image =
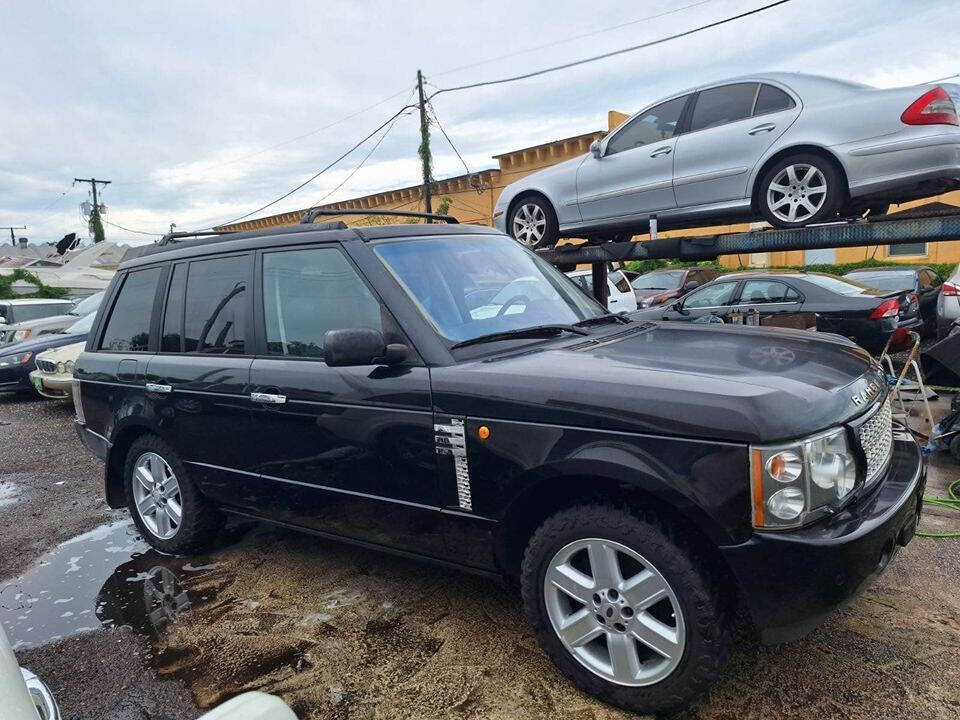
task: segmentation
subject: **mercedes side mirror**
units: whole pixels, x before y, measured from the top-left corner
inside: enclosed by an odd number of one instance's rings
[[[601,156],[601,140],[596,140],[591,143],[590,147],[590,151],[595,158],[599,159]]]
[[[333,367],[376,365],[394,365],[405,360],[410,352],[405,344],[387,344],[381,332],[370,328],[348,328],[328,331],[324,337],[324,359],[327,365]]]

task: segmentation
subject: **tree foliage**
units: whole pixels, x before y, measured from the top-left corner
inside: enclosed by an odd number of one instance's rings
[[[8,275],[0,275],[0,299],[11,299],[21,297],[52,298],[61,298],[68,294],[66,289],[46,285],[34,274],[21,268],[16,268]],[[17,281],[24,281],[36,286],[37,290],[31,294],[22,295],[15,293],[12,287]]]

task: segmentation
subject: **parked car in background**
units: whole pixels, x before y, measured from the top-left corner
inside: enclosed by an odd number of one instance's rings
[[[885,291],[907,290],[913,292],[917,298],[923,323],[922,334],[935,335],[937,327],[937,310],[942,281],[938,274],[931,268],[923,266],[904,266],[906,267],[866,268],[848,272],[843,276],[878,290]]]
[[[649,219],[655,214],[662,229],[725,223],[733,219],[762,219],[779,228],[794,228],[843,216],[885,213],[889,203],[935,195],[960,186],[960,132],[956,108],[960,100],[960,85],[950,83],[882,89],[831,78],[780,72],[747,76],[685,90],[649,105],[592,146],[587,154],[525,176],[503,189],[494,211],[494,225],[529,247],[550,247],[562,236],[626,237],[646,230]]]
[[[36,369],[29,373],[29,380],[39,394],[52,399],[66,399],[72,397],[72,390],[73,368],[77,358],[83,350],[85,345],[85,339],[72,344],[44,351],[37,354],[35,362]]]
[[[724,322],[810,329],[839,334],[852,340],[873,354],[881,352],[889,338],[899,329],[918,329],[922,324],[917,303],[911,291],[890,291],[876,290],[855,281],[827,274],[784,271],[731,273],[724,275],[669,305],[639,311],[632,317],[682,322],[720,320]]]
[[[0,345],[14,342],[10,335],[18,329],[19,324],[50,317],[64,315],[73,309],[75,305],[72,300],[48,299],[10,299],[8,300],[0,300]]]
[[[0,340],[0,347],[42,335],[57,332],[75,323],[77,319],[96,312],[105,294],[101,291],[77,301],[76,305],[67,312],[46,317],[18,322],[10,326]]]
[[[60,720],[59,708],[53,695],[45,683],[33,673],[19,665],[3,628],[0,624],[0,704],[3,720]]]
[[[41,335],[36,338],[5,346],[0,348],[0,392],[22,392],[37,388],[31,380],[31,374],[36,368],[36,361],[39,354],[50,349],[68,345],[84,340],[89,332],[96,315],[95,312],[75,321],[72,325],[57,332]]]
[[[937,304],[936,316],[937,338],[940,339],[947,336],[955,322],[960,320],[960,264],[958,264],[951,275],[943,282]]]
[[[714,268],[689,267],[672,269],[655,270],[636,277],[630,281],[639,306],[643,308],[659,305],[679,298],[696,288],[713,280],[719,276],[719,271]]]
[[[608,291],[607,308],[612,312],[619,312],[624,311],[631,312],[638,309],[638,303],[629,281],[621,271],[610,269],[608,273]],[[593,280],[592,271],[586,270],[566,273],[584,292],[593,297]]]

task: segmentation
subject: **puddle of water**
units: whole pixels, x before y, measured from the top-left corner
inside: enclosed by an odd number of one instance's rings
[[[182,574],[207,570],[216,565],[206,560],[165,556],[149,548],[130,520],[106,525],[67,541],[45,555],[29,570],[18,578],[0,583],[0,619],[14,648],[31,647],[103,626],[128,625],[141,633],[154,634],[191,605],[191,598],[179,582]]]
[[[8,483],[0,483],[0,507],[6,506],[14,504],[20,500],[21,494],[19,486],[14,483]]]

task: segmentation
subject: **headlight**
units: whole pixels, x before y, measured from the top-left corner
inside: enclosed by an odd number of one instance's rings
[[[22,365],[28,363],[33,356],[31,352],[9,355],[0,357],[0,368],[5,367],[10,367],[18,365]]]
[[[31,329],[22,329],[14,332],[12,338],[12,342],[19,342],[24,340],[28,338],[31,334]]]
[[[756,528],[781,529],[798,527],[827,512],[838,504],[854,489],[857,479],[856,461],[848,445],[846,429],[838,428],[796,442],[773,446],[751,447],[751,466],[753,513],[753,523]]]
[[[65,372],[68,374],[73,374],[74,362],[75,361],[69,360],[64,363],[65,368]]]
[[[56,367],[56,374],[64,374],[65,370],[65,366],[63,362],[57,362]]]

